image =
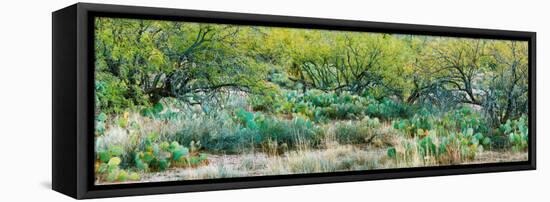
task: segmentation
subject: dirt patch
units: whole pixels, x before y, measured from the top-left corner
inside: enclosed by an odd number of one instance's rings
[[[481,163],[491,163],[508,162],[512,162],[527,161],[528,159],[528,153],[526,152],[506,152],[488,151],[484,151],[478,154],[477,154],[475,159],[473,162],[469,162],[466,164],[472,164],[472,163],[476,164]]]

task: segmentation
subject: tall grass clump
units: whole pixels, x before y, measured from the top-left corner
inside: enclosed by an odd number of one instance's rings
[[[335,139],[341,144],[349,144],[368,143],[377,135],[379,135],[379,129],[381,124],[378,118],[373,118],[365,117],[360,121],[349,121],[337,123],[334,131],[335,135]]]
[[[260,112],[253,113],[242,109],[236,109],[235,114],[234,121],[240,125],[239,130],[240,132],[245,131],[245,135],[252,136],[252,142],[255,147],[271,150],[277,148],[278,150],[285,149],[293,149],[303,145],[314,147],[318,146],[321,142],[324,136],[324,134],[320,127],[314,125],[312,121],[307,120],[301,117],[295,117],[291,120],[279,119],[264,114]]]

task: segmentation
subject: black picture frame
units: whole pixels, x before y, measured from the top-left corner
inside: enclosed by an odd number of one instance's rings
[[[78,3],[52,13],[53,24],[52,29],[52,113],[52,189],[78,199],[104,197],[157,194],[264,187],[357,181],[402,178],[528,170],[536,170],[536,32],[529,32],[466,28],[389,23],[297,17],[189,10],[82,3]],[[328,173],[304,174],[280,176],[269,176],[146,183],[94,186],[93,160],[94,156],[93,144],[94,118],[94,82],[93,19],[98,16],[149,19],[176,20],[188,21],[305,28],[410,34],[497,39],[523,40],[529,43],[529,140],[528,162],[517,162],[393,169]]]

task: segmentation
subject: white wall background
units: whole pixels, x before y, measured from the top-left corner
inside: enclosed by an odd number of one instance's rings
[[[550,27],[548,23],[550,7],[540,0],[493,0],[489,1],[467,0],[444,2],[440,0],[388,0],[362,1],[340,0],[325,1],[273,0],[268,1],[248,0],[177,0],[104,1],[93,0],[89,2],[239,12],[331,18],[485,28],[536,31],[538,40],[538,84],[537,116],[538,122],[538,171],[532,171],[391,180],[300,186],[210,192],[115,198],[111,201],[221,201],[225,202],[240,201],[284,202],[289,201],[441,201],[541,201],[550,199],[550,163],[547,159],[550,155],[548,136],[550,128],[545,126],[550,122],[550,95],[548,91],[550,84],[549,54],[550,50]],[[68,201],[70,198],[50,190],[51,182],[51,12],[76,2],[65,0],[45,1],[5,0],[0,2],[0,196],[0,201]]]

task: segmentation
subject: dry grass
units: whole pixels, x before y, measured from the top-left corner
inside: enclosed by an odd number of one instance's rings
[[[293,151],[281,156],[277,156],[267,155],[263,153],[236,155],[209,155],[210,164],[205,166],[195,168],[171,169],[163,172],[151,173],[143,173],[142,182],[150,182],[221,178],[234,177],[262,176],[269,175],[280,175],[310,173],[317,173],[343,171],[358,170],[366,170],[376,168],[377,159],[386,154],[382,150],[372,151],[365,151],[353,146],[347,145],[334,145],[329,148],[321,150],[303,150]]]
[[[323,150],[305,150],[293,151],[281,156],[273,156],[262,153],[237,155],[209,155],[210,164],[195,168],[173,168],[162,172],[150,173],[142,173],[142,178],[140,182],[153,182],[186,180],[209,179],[237,177],[241,177],[296,174],[367,170],[412,167],[419,167],[443,165],[435,162],[437,161],[428,161],[420,159],[419,155],[413,155],[410,160],[396,161],[387,157],[385,149],[361,149],[356,146],[334,144]],[[478,155],[479,157],[472,161],[462,163],[485,163],[517,161],[522,161],[527,159],[527,153],[516,153],[487,151]]]
[[[142,177],[140,182],[151,182],[189,180],[256,176],[335,172],[396,168],[419,167],[464,164],[475,164],[520,161],[527,161],[527,152],[479,151],[474,159],[463,160],[457,153],[457,149],[450,148],[447,155],[443,157],[422,156],[418,150],[417,139],[408,137],[393,129],[389,123],[384,123],[372,133],[377,134],[366,144],[339,144],[335,135],[335,123],[321,125],[326,134],[320,149],[313,149],[305,144],[289,151],[268,153],[255,151],[235,155],[219,154],[208,154],[209,164],[193,168],[171,168],[163,172],[149,173],[140,173]],[[140,123],[139,127],[129,126],[133,129],[122,128],[115,124],[109,124],[113,127],[107,129],[105,134],[98,139],[104,144],[132,146],[147,134],[154,132],[168,136],[182,128],[176,123],[167,123],[163,121],[158,121],[143,117],[138,114],[129,114],[129,122]],[[386,151],[390,146],[395,148],[399,158],[389,158]],[[435,138],[434,143],[438,144],[439,139]]]

